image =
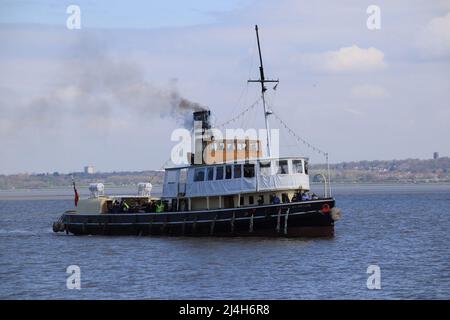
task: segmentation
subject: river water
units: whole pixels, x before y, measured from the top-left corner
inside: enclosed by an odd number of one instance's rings
[[[73,205],[71,190],[17,191],[0,191],[0,299],[420,299],[450,299],[450,185],[396,185],[368,186],[334,186],[334,194],[338,207],[342,208],[343,218],[336,223],[334,239],[212,238],[75,236],[52,233],[52,222]],[[67,267],[71,265],[78,265],[81,271],[81,290],[66,288]],[[367,285],[369,265],[377,265],[380,269],[381,290],[368,290]],[[128,190],[115,190],[122,194]]]

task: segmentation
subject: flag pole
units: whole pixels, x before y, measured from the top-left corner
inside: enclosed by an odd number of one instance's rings
[[[74,191],[74,203],[76,208],[78,203],[79,197],[76,187],[75,181],[73,175],[71,175],[72,183]]]

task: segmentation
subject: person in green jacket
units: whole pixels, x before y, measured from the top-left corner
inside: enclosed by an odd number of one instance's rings
[[[120,207],[121,207],[123,212],[128,212],[129,208],[130,208],[128,204],[122,199],[121,202]]]
[[[158,202],[156,206],[156,212],[159,213],[160,213],[164,211],[164,203],[163,205],[162,201],[158,201]]]

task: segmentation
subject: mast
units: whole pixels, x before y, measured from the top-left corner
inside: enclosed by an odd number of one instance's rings
[[[268,117],[273,112],[266,107],[265,96],[265,91],[268,89],[265,87],[265,83],[273,82],[278,83],[280,80],[266,79],[265,78],[261,51],[258,30],[258,26],[255,24],[255,28],[258,48],[260,64],[259,70],[260,72],[260,79],[256,80],[249,79],[248,82],[259,82],[261,85],[261,94],[263,106],[264,115],[265,123],[267,138],[267,145],[268,157],[271,157],[271,145],[269,125]]]

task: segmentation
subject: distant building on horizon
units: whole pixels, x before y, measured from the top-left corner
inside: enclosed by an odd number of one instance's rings
[[[433,159],[435,159],[435,160],[439,158],[439,153],[438,152],[434,152],[433,155]]]
[[[84,169],[84,173],[87,174],[93,174],[94,172],[94,167],[92,166],[85,166]]]

